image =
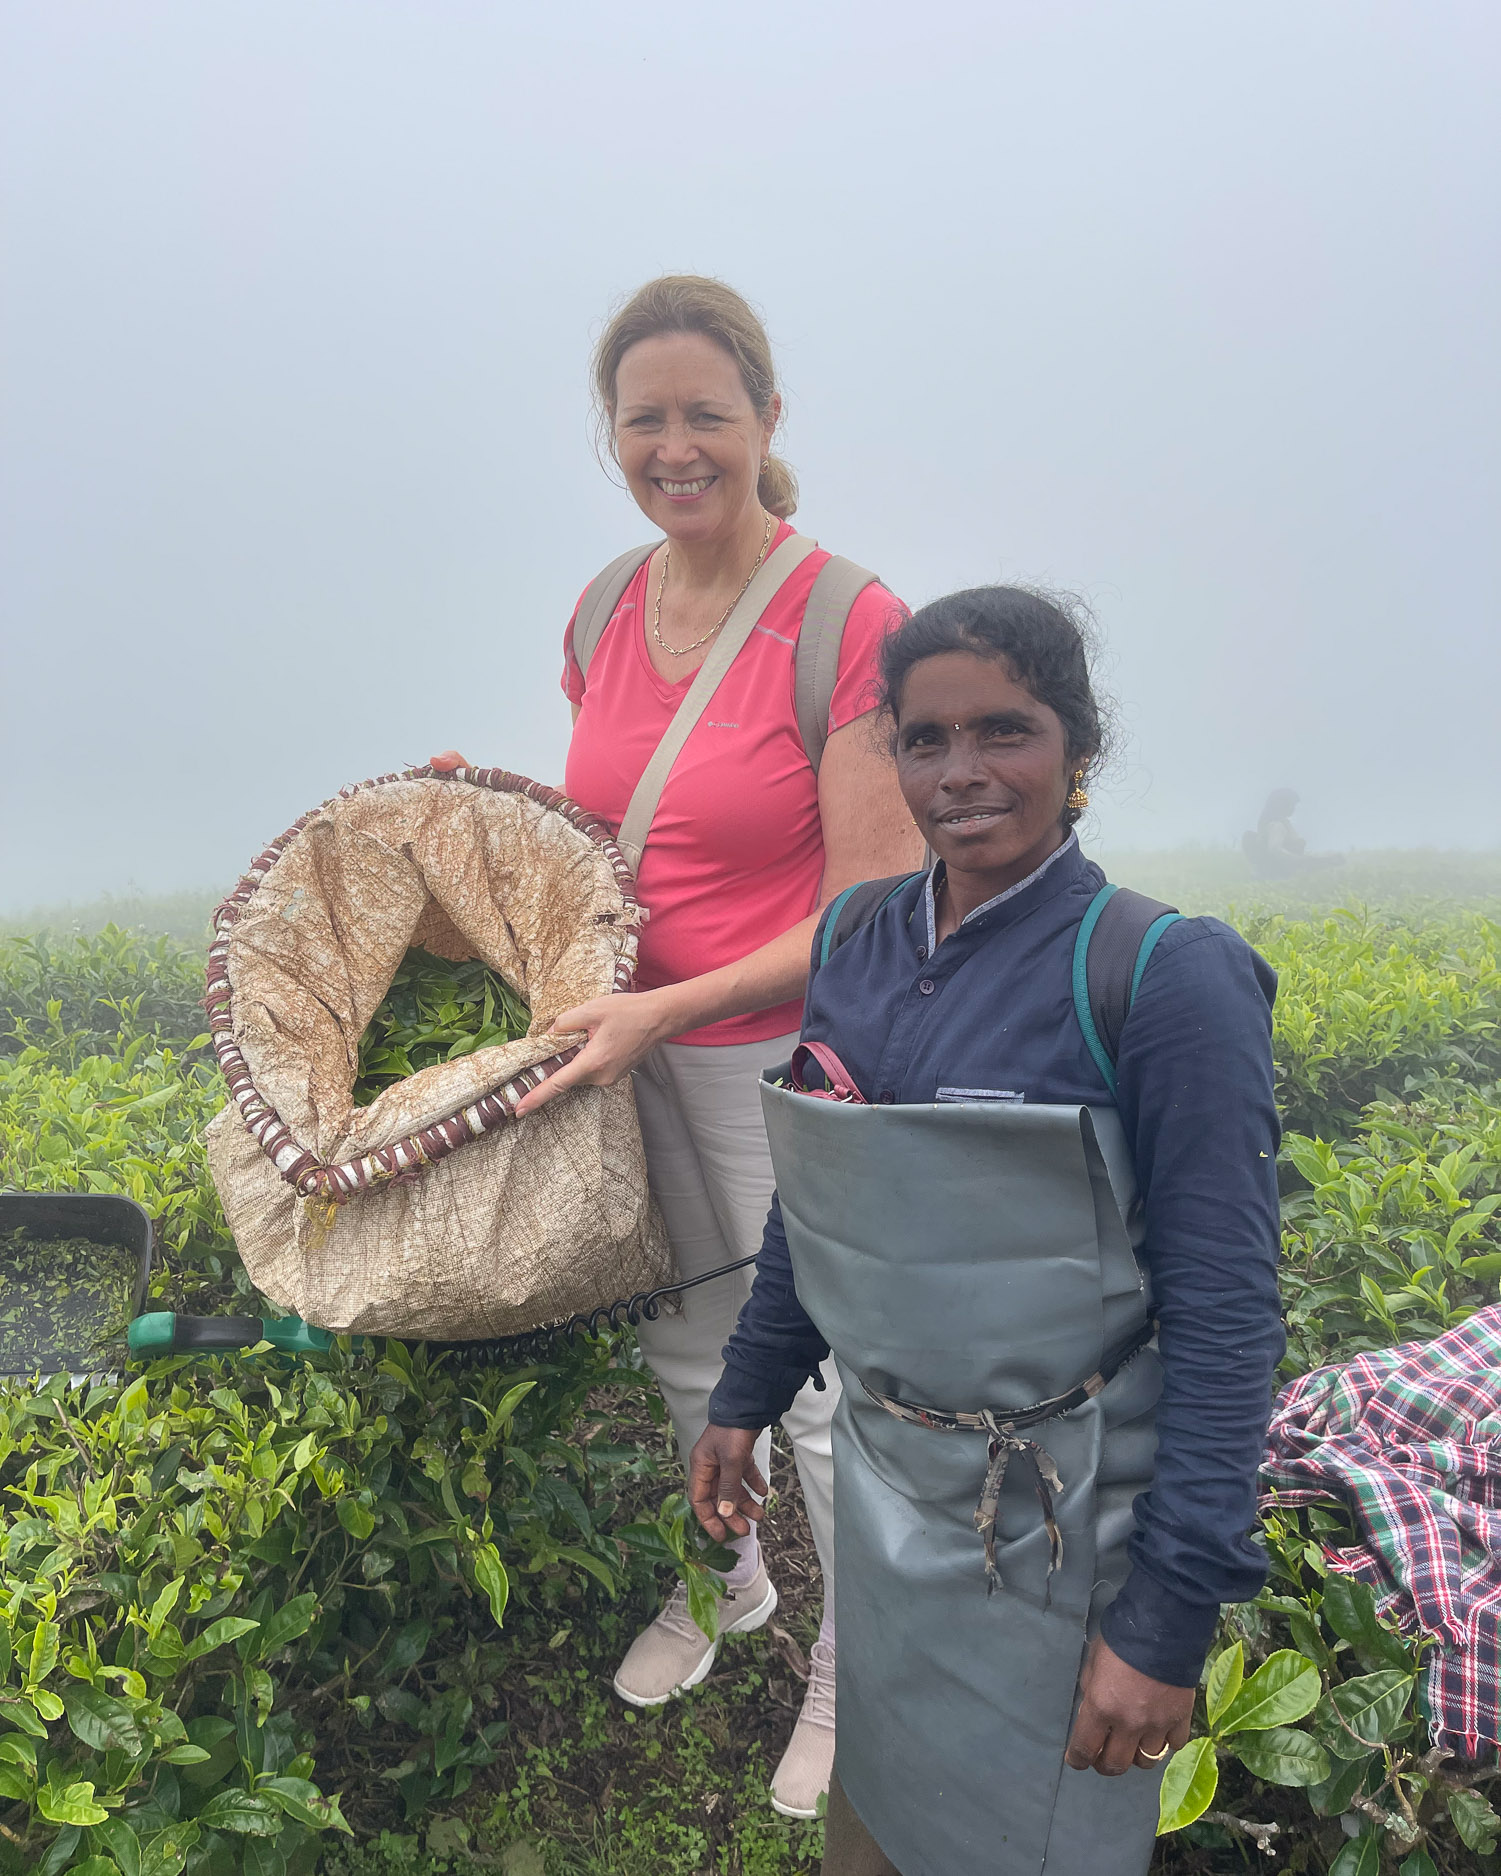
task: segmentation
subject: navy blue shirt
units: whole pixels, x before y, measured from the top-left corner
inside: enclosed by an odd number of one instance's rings
[[[1116,1097],[1146,1210],[1142,1260],[1150,1270],[1159,1325],[1163,1380],[1153,1485],[1137,1498],[1128,1578],[1103,1620],[1106,1641],[1132,1667],[1169,1684],[1196,1685],[1221,1603],[1251,1599],[1265,1581],[1265,1560],[1253,1537],[1256,1477],[1284,1338],[1276,1276],[1280,1218],[1275,1163],[1279,1137],[1270,1046],[1275,973],[1232,929],[1214,919],[1175,921],[1156,944],[1119,1042]],[[930,954],[929,882],[910,881],[809,980],[802,1037],[832,1045],[868,1101],[931,1104],[942,1089],[983,1090],[1045,1104],[1108,1106],[1113,1101],[1083,1039],[1072,1000],[1072,951],[1080,921],[1105,878],[1071,840],[1036,875],[968,919]],[[709,1418],[718,1425],[758,1428],[778,1419],[829,1352],[796,1296],[779,1204],[772,1201],[751,1296],[725,1352],[726,1370],[710,1401]]]

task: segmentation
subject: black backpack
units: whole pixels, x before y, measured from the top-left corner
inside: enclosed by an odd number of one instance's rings
[[[1163,932],[1182,915],[1176,909],[1131,890],[1106,883],[1087,906],[1075,943],[1072,970],[1073,1001],[1084,1041],[1112,1096],[1116,1090],[1115,1064],[1122,1031],[1146,966]],[[823,929],[817,964],[820,969],[837,949],[872,919],[901,888],[922,874],[912,874],[856,883],[832,901]]]

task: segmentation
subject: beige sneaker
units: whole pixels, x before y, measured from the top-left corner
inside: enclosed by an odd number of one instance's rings
[[[835,1644],[818,1640],[811,1649],[809,1677],[805,1697],[792,1737],[771,1781],[771,1799],[774,1809],[784,1816],[801,1819],[817,1817],[819,1797],[827,1795],[834,1761],[835,1735]]]
[[[622,1699],[639,1708],[654,1707],[705,1680],[714,1665],[719,1643],[710,1642],[689,1616],[686,1587],[680,1580],[658,1615],[634,1640],[613,1681],[614,1690]],[[737,1590],[728,1589],[719,1603],[719,1638],[729,1634],[754,1630],[766,1622],[776,1609],[778,1597],[762,1561],[750,1583]]]

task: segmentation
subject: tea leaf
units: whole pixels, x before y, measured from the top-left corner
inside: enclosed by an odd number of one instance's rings
[[[718,1636],[719,1604],[724,1589],[721,1579],[701,1566],[690,1563],[684,1566],[689,1614],[700,1631],[712,1642]]]
[[[1330,1761],[1327,1753],[1307,1734],[1296,1729],[1278,1726],[1261,1731],[1245,1733],[1234,1740],[1231,1750],[1254,1776],[1266,1782],[1287,1786],[1306,1787],[1319,1784],[1330,1776]]]
[[[288,1815],[316,1830],[334,1829],[353,1835],[340,1810],[338,1799],[325,1796],[310,1780],[287,1776],[261,1779],[256,1792],[268,1796]]]
[[[351,1535],[360,1541],[367,1539],[375,1530],[375,1519],[369,1510],[352,1497],[343,1497],[338,1500],[336,1510],[339,1522]]]
[[[319,1602],[316,1592],[305,1592],[285,1605],[266,1620],[252,1647],[257,1658],[265,1658],[306,1633],[310,1627]]]
[[[1218,1785],[1218,1767],[1213,1739],[1199,1736],[1191,1740],[1169,1759],[1160,1787],[1157,1835],[1161,1836],[1184,1828],[1200,1817],[1214,1799]]]
[[[1461,1840],[1471,1849],[1482,1855],[1490,1855],[1495,1849],[1501,1830],[1501,1818],[1482,1794],[1474,1790],[1459,1790],[1448,1793],[1447,1807]]]
[[[1362,1789],[1368,1775],[1379,1762],[1376,1754],[1366,1754],[1350,1760],[1344,1760],[1334,1755],[1330,1756],[1331,1769],[1326,1779],[1315,1781],[1308,1789],[1309,1802],[1320,1816],[1339,1816],[1348,1810],[1355,1794]]]
[[[1344,1846],[1329,1867],[1329,1876],[1379,1876],[1381,1857],[1381,1836],[1375,1830],[1367,1832]]]
[[[1383,1744],[1401,1728],[1407,1717],[1407,1708],[1414,1683],[1412,1674],[1386,1670],[1353,1679],[1331,1688],[1314,1723],[1317,1736],[1329,1751],[1342,1758],[1359,1757],[1365,1749]]]
[[[63,1703],[71,1729],[82,1742],[98,1751],[120,1750],[137,1759],[149,1749],[150,1737],[139,1723],[130,1704],[87,1685],[81,1685],[64,1696]]]
[[[492,1615],[497,1626],[502,1625],[509,1594],[509,1576],[494,1544],[478,1545],[473,1554],[473,1568],[476,1582],[488,1599]]]
[[[1244,1678],[1244,1646],[1238,1642],[1216,1655],[1210,1667],[1206,1688],[1206,1712],[1212,1729],[1216,1726],[1221,1716],[1240,1691]]]
[[[216,1649],[258,1629],[261,1624],[249,1618],[225,1616],[213,1621],[204,1631],[185,1647],[184,1658],[189,1662],[197,1660]]]
[[[112,1816],[93,1828],[94,1840],[103,1845],[113,1859],[120,1876],[141,1876],[141,1848],[135,1829],[126,1819]]]
[[[1224,1737],[1246,1729],[1282,1726],[1307,1716],[1318,1703],[1322,1685],[1317,1668],[1294,1650],[1280,1650],[1271,1655],[1239,1690],[1222,1715],[1219,1732]]]
[[[1376,1612],[1375,1597],[1369,1586],[1355,1578],[1331,1573],[1325,1582],[1321,1612],[1339,1636],[1351,1643],[1363,1665],[1385,1667],[1408,1673],[1413,1671],[1412,1649],[1404,1640],[1382,1624]]]
[[[79,1781],[60,1789],[47,1785],[38,1788],[37,1806],[43,1817],[53,1823],[83,1827],[103,1823],[109,1813],[95,1801],[95,1787],[92,1781]]]
[[[265,1798],[236,1790],[224,1790],[214,1794],[198,1814],[198,1824],[215,1829],[257,1836],[274,1836],[281,1828],[280,1813],[276,1805]]]

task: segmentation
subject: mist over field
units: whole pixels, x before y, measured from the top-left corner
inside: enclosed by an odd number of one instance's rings
[[[1046,580],[1083,592],[1099,615],[1125,737],[1090,833],[1104,851],[1234,845],[1274,786],[1299,790],[1298,826],[1313,848],[1501,847],[1498,625],[1498,12],[1477,4],[888,4],[670,11],[316,0],[309,4],[0,5],[0,223],[5,227],[0,470],[5,862],[0,915],[51,901],[222,890],[272,835],[339,786],[446,747],[560,781],[569,716],[557,686],[562,628],[585,581],[649,530],[592,455],[586,355],[611,304],[663,269],[722,274],[764,308],[784,374],[801,528],[877,570],[909,602],[994,577]]]

